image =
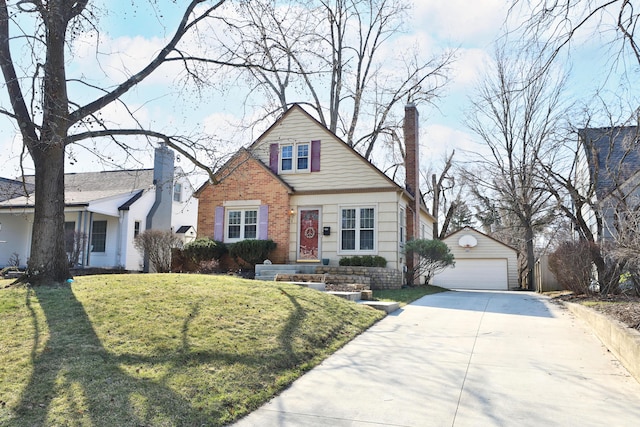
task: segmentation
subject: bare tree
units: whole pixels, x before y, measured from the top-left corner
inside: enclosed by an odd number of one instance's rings
[[[71,1],[57,0],[30,0],[12,1],[0,0],[0,64],[11,105],[0,112],[14,121],[35,167],[35,211],[28,273],[30,281],[36,283],[60,282],[68,277],[68,264],[63,237],[64,233],[64,155],[70,145],[98,137],[107,137],[121,145],[120,137],[134,135],[142,136],[166,143],[186,158],[199,162],[184,137],[167,135],[139,126],[132,129],[112,129],[98,116],[105,107],[119,102],[120,98],[149,76],[163,64],[179,60],[186,68],[188,75],[193,76],[196,71],[189,66],[196,59],[180,46],[180,42],[203,22],[211,19],[224,1],[191,0],[185,3],[182,16],[172,36],[151,60],[138,71],[114,86],[99,88],[81,80],[72,80],[67,75],[70,60],[67,56],[68,49],[79,36],[96,31],[94,10],[88,0]],[[18,47],[28,50],[28,63],[22,58],[14,58],[11,53]],[[90,93],[99,93],[87,103],[81,102]]]
[[[563,80],[554,78],[550,73],[540,74],[530,57],[519,55],[510,57],[504,48],[498,48],[496,52],[492,70],[486,74],[479,86],[467,124],[480,138],[486,147],[488,154],[480,155],[477,163],[479,171],[474,178],[476,188],[486,197],[493,197],[498,206],[503,227],[508,224],[511,236],[518,236],[524,261],[524,286],[533,290],[535,257],[534,246],[535,230],[550,221],[554,213],[550,201],[551,195],[544,189],[538,177],[540,159],[546,159],[553,154],[550,143],[554,139],[561,122],[561,114]]]
[[[166,273],[171,271],[172,249],[182,247],[182,240],[170,231],[163,231],[150,229],[141,233],[135,238],[134,243],[135,248],[141,253],[150,264],[149,268],[158,273]]]
[[[220,31],[219,42],[226,62],[251,64],[255,66],[240,70],[253,87],[272,100],[267,109],[266,114],[278,114],[284,112],[294,101],[312,108],[322,123],[370,160],[377,145],[395,146],[393,138],[401,122],[393,113],[395,107],[409,103],[433,102],[448,79],[448,69],[455,57],[451,50],[424,60],[413,47],[403,48],[404,53],[390,60],[384,49],[392,44],[394,37],[400,34],[409,9],[408,2],[404,0],[299,0],[279,4],[273,0],[257,0],[237,3],[236,19],[228,19],[226,30]]]
[[[514,0],[511,11],[516,14],[523,14],[519,7],[529,8],[525,13],[529,17],[523,25],[525,35],[548,55],[545,68],[550,66],[554,59],[564,50],[568,50],[576,39],[589,37],[590,33],[594,32],[601,36],[608,34],[612,36],[607,42],[613,51],[613,58],[615,62],[621,60],[623,66],[628,67],[623,58],[629,55],[640,64],[640,50],[637,36],[635,32],[638,27],[640,14],[634,1],[626,0],[568,0],[564,1],[544,0]]]
[[[472,223],[472,219],[470,215],[465,220],[465,215],[470,212],[468,207],[464,201],[462,194],[464,187],[464,183],[462,179],[456,179],[456,172],[453,168],[454,164],[453,159],[455,154],[455,150],[445,157],[445,162],[441,173],[422,173],[423,177],[423,181],[427,183],[427,191],[424,192],[425,195],[431,195],[432,201],[432,214],[436,219],[433,225],[433,238],[441,240],[449,233]]]

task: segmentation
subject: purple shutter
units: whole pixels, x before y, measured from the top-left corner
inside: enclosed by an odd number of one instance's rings
[[[215,207],[214,228],[214,232],[213,239],[217,241],[224,241],[224,207],[220,206]]]
[[[268,239],[268,215],[269,205],[259,205],[259,231],[258,240],[264,240]]]
[[[311,141],[311,172],[316,172],[320,171],[320,140],[315,140]]]
[[[278,165],[279,149],[279,145],[275,143],[274,144],[270,144],[270,149],[269,166],[271,170],[274,174],[278,174]]]

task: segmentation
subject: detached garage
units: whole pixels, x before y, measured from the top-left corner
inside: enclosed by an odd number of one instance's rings
[[[470,227],[466,227],[449,235],[443,240],[449,247],[455,258],[455,267],[447,269],[434,277],[432,284],[451,289],[498,290],[506,290],[518,288],[517,256],[516,249]]]

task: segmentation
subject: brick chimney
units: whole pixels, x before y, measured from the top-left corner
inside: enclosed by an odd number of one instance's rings
[[[419,115],[415,104],[409,103],[405,107],[404,129],[405,151],[405,187],[408,193],[412,195],[414,199],[408,206],[406,210],[407,220],[407,240],[417,239],[420,238],[420,203],[421,199],[419,181]],[[409,273],[415,265],[413,257],[407,257],[406,263]],[[407,282],[413,285],[413,279],[409,276]]]
[[[419,229],[420,196],[419,175],[419,114],[414,103],[409,103],[405,108],[404,130],[405,150],[405,187],[409,194],[414,195],[414,200],[410,207],[412,214],[412,218],[407,218],[408,230],[408,238],[420,238]]]

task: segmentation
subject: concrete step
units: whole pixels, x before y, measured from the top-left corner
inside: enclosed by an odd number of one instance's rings
[[[325,290],[325,284],[320,282],[299,282],[283,281],[280,283],[286,283],[295,284],[304,287],[312,288],[312,289],[324,292]]]
[[[333,291],[329,291],[326,293],[332,295],[351,301],[359,301],[361,298],[361,293],[359,292],[349,292]]]
[[[399,302],[377,301],[361,300],[356,302],[360,304],[366,305],[376,309],[384,311],[387,313],[392,313],[400,308]]]

